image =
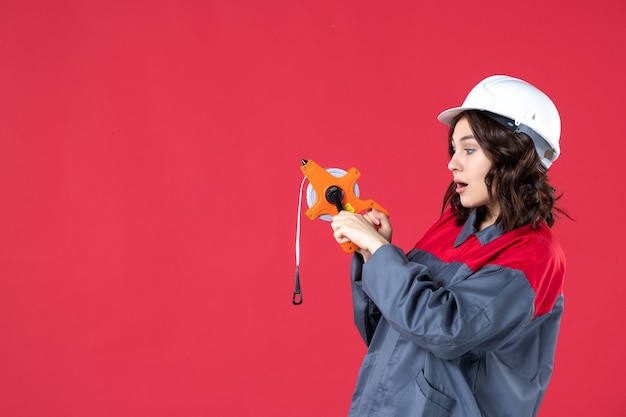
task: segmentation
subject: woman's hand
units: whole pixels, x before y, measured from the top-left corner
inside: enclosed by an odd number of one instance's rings
[[[340,244],[350,241],[360,247],[359,251],[366,261],[374,254],[377,249],[386,244],[390,244],[392,233],[392,228],[387,216],[374,208],[362,215],[344,211],[333,217],[331,225],[335,239]]]

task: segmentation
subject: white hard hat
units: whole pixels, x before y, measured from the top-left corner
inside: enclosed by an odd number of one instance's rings
[[[523,80],[503,75],[495,75],[486,78],[480,82],[470,91],[461,107],[457,107],[446,110],[439,114],[438,120],[449,126],[455,116],[466,110],[482,110],[490,113],[485,113],[514,132],[522,132],[527,134],[531,137],[543,165],[548,169],[561,153],[559,143],[561,128],[560,117],[556,107],[550,98],[540,90]]]

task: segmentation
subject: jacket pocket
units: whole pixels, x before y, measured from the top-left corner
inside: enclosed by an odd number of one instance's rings
[[[449,417],[453,408],[457,401],[444,393],[432,387],[425,377],[423,372],[419,372],[417,376],[416,381],[418,387],[424,397],[425,401],[423,405],[423,411],[420,415],[432,417]]]

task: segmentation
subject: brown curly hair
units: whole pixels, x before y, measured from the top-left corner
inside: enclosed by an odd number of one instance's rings
[[[563,210],[555,207],[555,203],[561,196],[555,197],[555,189],[548,182],[548,171],[541,163],[531,138],[524,133],[513,133],[481,111],[464,111],[453,119],[449,132],[449,153],[452,158],[452,136],[455,126],[460,119],[466,118],[475,137],[484,152],[493,164],[485,179],[490,199],[495,199],[499,204],[500,212],[495,222],[505,233],[528,223],[535,229],[543,220],[550,228],[555,222],[555,211],[566,214]],[[456,184],[452,181],[444,196],[442,211],[449,205],[457,218],[457,225],[463,225],[473,209],[462,207],[459,194],[455,192]],[[487,216],[487,208],[482,206],[477,208],[477,225]]]

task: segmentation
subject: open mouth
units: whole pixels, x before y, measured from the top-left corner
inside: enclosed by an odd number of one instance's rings
[[[456,185],[456,192],[459,193],[463,192],[463,191],[467,188],[468,184],[461,181],[455,181]]]

